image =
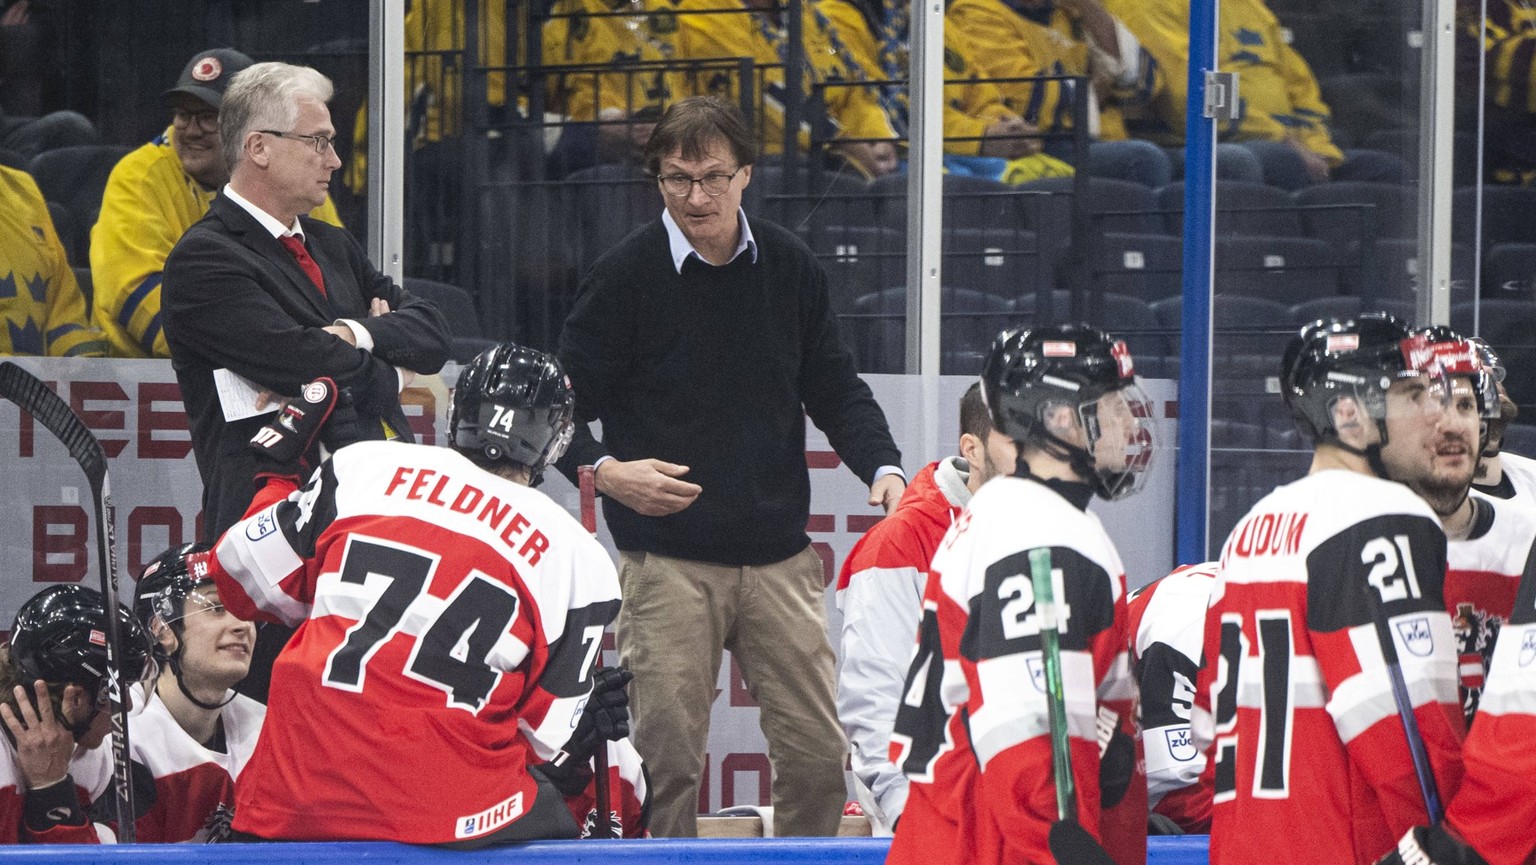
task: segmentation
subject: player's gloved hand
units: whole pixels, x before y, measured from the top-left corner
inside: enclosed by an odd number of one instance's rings
[[[1378,865],[1488,865],[1487,861],[1468,845],[1455,838],[1440,825],[1427,827],[1421,826],[1409,830],[1398,843],[1397,849],[1378,861]]]
[[[1100,758],[1100,784],[1101,808],[1113,808],[1123,799],[1133,778],[1136,759],[1135,741],[1123,730],[1117,728],[1110,738]]]
[[[629,700],[626,687],[634,675],[623,665],[596,670],[593,674],[593,687],[582,715],[564,749],[571,759],[584,763],[589,761],[603,743],[624,738],[629,735]]]
[[[334,453],[345,446],[362,441],[382,439],[382,429],[376,422],[371,430],[362,422],[357,409],[355,392],[350,388],[343,388],[339,390],[335,406],[320,433],[320,440],[330,453]]]
[[[289,400],[279,409],[276,417],[256,432],[248,445],[256,454],[257,471],[255,476],[258,482],[271,477],[297,478],[301,475],[303,458],[319,435],[338,399],[338,389],[330,378],[322,377],[304,385],[299,397]]]

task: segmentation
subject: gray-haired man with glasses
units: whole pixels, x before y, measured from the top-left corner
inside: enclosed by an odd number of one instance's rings
[[[732,650],[757,700],[773,766],[774,831],[780,835],[833,835],[846,794],[843,767],[847,747],[835,713],[832,651],[826,635],[825,587],[830,576],[806,535],[811,490],[805,458],[805,416],[825,432],[841,459],[871,488],[869,505],[893,509],[906,483],[885,417],[858,373],[831,311],[826,275],[803,242],[782,227],[748,218],[739,204],[752,176],[753,140],[737,109],[725,102],[696,96],[669,107],[647,145],[646,163],[664,194],[662,218],[635,232],[598,260],[587,274],[561,339],[560,357],[576,392],[577,433],[560,469],[574,478],[576,466],[594,463],[606,519],[621,554],[620,575],[625,600],[616,625],[621,661],[636,674],[631,690],[636,745],[650,772],[653,793],[651,831],[658,836],[694,836],[710,715],[724,648]],[[587,428],[592,420],[602,421],[601,442]]]
[[[171,125],[154,139],[124,156],[113,169],[104,193],[100,216],[91,235],[90,260],[94,284],[94,321],[104,331],[115,357],[169,357],[161,313],[160,284],[166,258],[181,235],[206,213],[216,193],[230,177],[219,135],[218,111],[231,78],[254,63],[250,57],[229,47],[201,51],[188,62],[175,86],[164,94],[171,108]],[[342,225],[333,202],[328,198],[310,215],[333,225]]]
[[[336,134],[327,105],[332,95],[331,81],[313,69],[281,63],[258,63],[242,71],[230,83],[220,106],[220,135],[230,177],[204,218],[185,233],[167,258],[164,275],[164,330],[190,421],[193,449],[204,484],[202,541],[214,540],[243,515],[252,497],[253,453],[244,445],[270,417],[221,398],[218,383],[242,379],[264,393],[254,407],[259,412],[277,398],[297,396],[305,384],[324,375],[352,394],[363,427],[378,438],[413,439],[398,394],[414,375],[436,373],[447,359],[448,333],[437,307],[402,290],[368,261],[359,242],[349,232],[305,215],[325,202],[333,172],[342,164],[330,142]],[[263,698],[271,646],[264,631],[260,636],[253,669],[241,690]]]

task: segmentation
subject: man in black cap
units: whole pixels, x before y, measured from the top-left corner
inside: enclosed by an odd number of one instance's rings
[[[94,316],[109,340],[112,357],[169,357],[160,317],[160,280],[165,259],[181,235],[206,212],[218,190],[228,181],[229,173],[218,133],[218,112],[229,81],[255,61],[231,47],[201,51],[188,62],[174,87],[164,94],[172,110],[172,124],[160,136],[125,156],[112,171],[104,195],[100,215],[91,236],[90,261],[94,285]],[[342,224],[330,197],[309,215],[333,225]]]

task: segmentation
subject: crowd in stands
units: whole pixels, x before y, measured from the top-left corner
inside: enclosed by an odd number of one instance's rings
[[[582,270],[661,202],[638,157],[663,108],[681,98],[708,93],[739,102],[754,122],[764,158],[745,204],[798,230],[833,273],[845,314],[876,315],[877,324],[844,319],[855,332],[902,327],[891,291],[902,284],[910,24],[908,4],[886,0],[804,0],[797,23],[773,0],[543,0],[526,3],[414,0],[407,5],[408,273],[461,285],[474,297],[485,334],[551,346]],[[1166,239],[1180,235],[1189,9],[1186,0],[950,0],[945,9],[943,112],[946,192],[955,194],[944,249],[953,287],[1020,303],[1042,290],[1090,287],[1155,302],[1178,292],[1180,260]],[[1220,125],[1217,170],[1238,208],[1275,211],[1269,218],[1233,217],[1230,235],[1319,240],[1329,248],[1298,274],[1299,248],[1261,250],[1260,266],[1229,267],[1258,294],[1293,276],[1310,287],[1322,267],[1326,294],[1411,299],[1415,281],[1412,221],[1393,210],[1416,177],[1416,52],[1402,48],[1416,13],[1375,6],[1346,13],[1292,0],[1222,0],[1219,60],[1241,77],[1239,118]],[[217,101],[170,93],[171,121],[154,140],[103,144],[92,121],[74,111],[52,111],[35,86],[0,102],[0,162],[12,225],[0,248],[17,257],[5,271],[20,289],[0,299],[9,326],[0,347],[15,353],[164,357],[158,310],[158,264],[183,230],[203,215],[223,180],[214,141]],[[1536,27],[1516,4],[1495,2],[1484,30],[1474,4],[1459,6],[1458,129],[1471,129],[1480,56],[1486,59],[1486,183],[1526,187],[1536,174],[1524,144],[1536,101],[1529,91]],[[1457,250],[1457,284],[1481,273],[1484,297],[1526,298],[1536,238],[1497,230],[1502,214],[1524,212],[1519,196],[1484,209],[1484,245]],[[48,4],[8,3],[1,20],[8,45],[32,45],[49,26]],[[1077,174],[1140,185],[1091,191],[1097,215],[1070,233],[1065,202]],[[366,193],[366,106],[348,124],[345,184],[354,195]],[[1062,202],[996,201],[1030,183]],[[1473,148],[1458,144],[1458,185],[1474,184]],[[1472,210],[1458,206],[1457,240],[1470,237]],[[7,64],[4,93],[28,82]],[[1289,307],[1313,297],[1269,295]],[[1342,235],[1326,216],[1348,213]],[[1130,291],[1114,272],[1135,271]],[[342,222],[329,201],[321,218]],[[866,359],[890,354],[866,343]],[[1380,51],[1360,47],[1370,33]]]

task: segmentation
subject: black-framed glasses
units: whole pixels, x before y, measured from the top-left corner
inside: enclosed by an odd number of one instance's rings
[[[727,192],[734,177],[743,169],[739,167],[731,173],[712,173],[700,178],[694,178],[688,175],[681,174],[658,176],[657,179],[668,194],[677,197],[685,197],[690,195],[694,184],[699,184],[707,195],[717,197]]]
[[[333,148],[337,136],[327,136],[315,134],[308,135],[304,134],[290,133],[267,129],[256,130],[264,134],[269,134],[281,138],[304,140],[311,143],[316,153],[323,155],[329,148]]]
[[[180,108],[174,108],[172,118],[176,126],[186,127],[194,123],[204,132],[214,133],[218,131],[218,112],[214,110],[190,111]]]

